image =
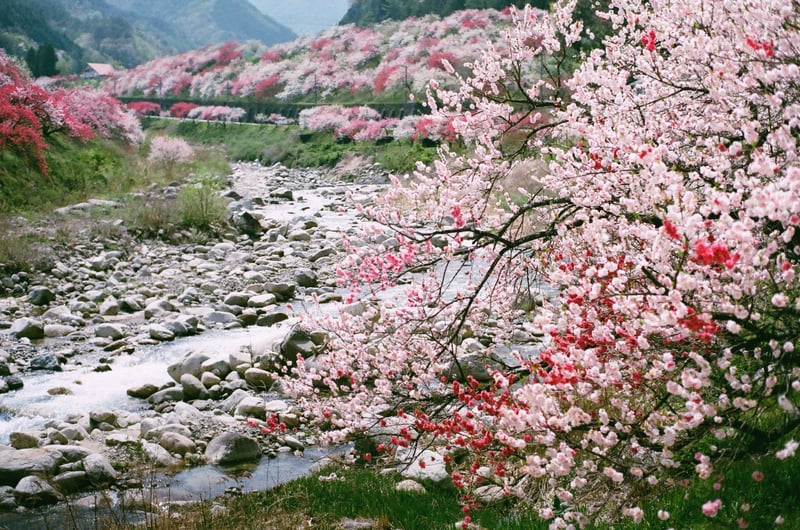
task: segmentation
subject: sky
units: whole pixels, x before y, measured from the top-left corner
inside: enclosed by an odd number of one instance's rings
[[[257,8],[272,18],[291,29],[298,34],[315,34],[335,25],[339,22],[346,12],[349,6],[348,0],[249,0]]]

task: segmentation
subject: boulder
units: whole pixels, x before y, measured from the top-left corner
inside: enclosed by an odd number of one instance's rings
[[[44,326],[42,322],[36,319],[24,317],[13,321],[9,330],[12,336],[16,338],[20,338],[39,339],[44,338]]]
[[[106,324],[101,324],[95,327],[95,336],[103,338],[108,338],[112,340],[118,340],[122,339],[125,335],[123,328],[119,325],[115,324],[105,323]]]
[[[420,481],[428,480],[438,483],[449,479],[450,475],[447,470],[443,456],[436,452],[431,450],[424,450],[418,455],[405,467],[401,471],[401,475],[405,478]],[[398,455],[399,460],[403,461],[403,455]]]
[[[220,465],[229,465],[244,462],[257,461],[261,456],[261,449],[257,441],[249,437],[237,432],[226,432],[216,437],[210,441],[206,449],[205,454],[206,460],[210,463]]]
[[[268,372],[259,368],[251,367],[245,371],[244,376],[245,381],[252,386],[261,389],[268,390],[274,382],[273,376]]]
[[[46,352],[35,356],[30,361],[29,366],[31,370],[62,371],[62,369],[57,356],[51,352]]]
[[[142,450],[146,459],[157,467],[170,467],[178,465],[181,462],[176,457],[172,456],[168,450],[155,443],[147,442],[142,442]]]
[[[32,507],[54,504],[61,500],[61,496],[53,486],[48,481],[41,477],[33,475],[22,478],[17,484],[14,490],[14,494],[18,503],[23,506]]]
[[[147,398],[148,402],[154,405],[158,405],[166,402],[177,401],[182,401],[184,398],[184,393],[182,387],[178,386],[176,387],[170,387],[156,392]]]
[[[234,412],[238,416],[252,417],[259,419],[266,419],[265,401],[262,398],[253,396],[248,396],[241,400],[237,405]]]
[[[183,456],[187,453],[194,453],[197,449],[196,444],[188,437],[178,433],[172,432],[165,432],[159,439],[159,445],[171,453]]]
[[[38,285],[30,287],[27,298],[27,301],[33,305],[40,306],[44,306],[50,304],[56,297],[52,290],[45,286]]]
[[[142,399],[146,399],[158,390],[158,386],[151,384],[146,384],[139,386],[130,388],[127,390],[127,394],[132,397]]]
[[[178,311],[177,309],[170,301],[163,299],[159,299],[147,304],[144,310],[144,315],[145,319],[149,319],[169,313]]]
[[[174,339],[176,335],[174,332],[164,325],[160,324],[151,324],[148,328],[148,333],[150,337],[155,340],[162,341],[169,341]]]
[[[248,307],[248,302],[253,295],[252,293],[244,292],[232,292],[227,295],[224,299],[224,304],[228,305],[244,307]]]
[[[103,486],[113,484],[117,479],[117,472],[112,466],[107,457],[101,454],[91,454],[83,459],[83,467],[90,482],[95,486]]]
[[[195,353],[191,353],[179,361],[167,367],[167,372],[172,379],[177,382],[180,382],[181,376],[187,373],[199,378],[202,372],[202,364],[210,358],[206,353],[196,352]]]
[[[23,449],[38,448],[41,440],[39,433],[15,432],[9,434],[9,444],[15,449]]]
[[[180,384],[183,388],[183,393],[186,399],[194,399],[200,396],[202,392],[206,390],[206,388],[198,378],[191,374],[187,373],[181,376],[180,380]]]
[[[54,474],[61,460],[62,455],[58,452],[45,448],[31,448],[27,449],[0,451],[0,485],[13,486],[24,477],[33,474],[39,474],[50,475]]]
[[[233,414],[236,408],[241,401],[251,395],[246,391],[241,389],[237,389],[224,401],[220,404],[218,408],[223,411],[229,414]]]

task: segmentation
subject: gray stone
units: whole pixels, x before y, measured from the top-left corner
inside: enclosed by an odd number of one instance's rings
[[[286,301],[291,299],[294,297],[296,288],[295,284],[284,282],[280,282],[276,283],[270,283],[266,284],[265,288],[268,292],[273,294],[277,297],[279,301]]]
[[[242,389],[236,389],[220,404],[218,408],[223,411],[229,414],[233,414],[236,408],[241,401],[251,395],[248,392]]]
[[[61,371],[62,369],[57,356],[51,352],[46,352],[33,357],[30,361],[29,366],[31,370],[38,370]]]
[[[261,450],[257,441],[249,437],[237,432],[226,432],[216,437],[209,442],[205,452],[205,457],[209,463],[220,465],[229,465],[244,462],[255,461],[261,458]]]
[[[27,301],[33,305],[40,306],[44,306],[50,304],[56,297],[52,290],[45,286],[37,285],[39,286],[32,286],[29,290],[27,298]]]
[[[291,201],[294,200],[294,196],[292,190],[288,189],[284,187],[280,187],[270,192],[270,197],[279,199],[283,199]]]
[[[33,475],[22,478],[17,484],[14,490],[14,494],[18,503],[27,507],[33,507],[54,504],[61,500],[61,496],[53,486],[46,480],[38,476]]]
[[[175,333],[169,329],[165,326],[160,324],[152,324],[148,327],[148,331],[150,338],[160,341],[169,341],[175,339]]]
[[[186,399],[196,399],[206,388],[198,378],[191,374],[187,373],[181,376],[180,380],[180,384],[183,388],[183,393]]]
[[[416,493],[423,494],[427,493],[426,489],[420,483],[410,479],[405,479],[398,483],[395,487],[396,491],[403,492]]]
[[[276,310],[259,316],[256,322],[256,325],[261,326],[271,326],[278,323],[283,321],[288,320],[289,316],[285,311],[280,310]]]
[[[306,358],[311,356],[316,352],[315,345],[311,339],[311,334],[298,325],[294,325],[279,346],[280,353],[284,359],[291,360],[295,360],[299,354]]]
[[[108,485],[116,482],[118,476],[117,472],[113,467],[107,457],[101,454],[91,454],[83,459],[83,467],[89,479],[94,486],[99,486]]]
[[[171,387],[156,392],[147,398],[148,402],[154,405],[158,405],[166,402],[181,401],[184,399],[184,393],[182,387]]]
[[[44,333],[46,337],[51,338],[55,338],[64,337],[76,331],[76,328],[72,326],[64,324],[44,324]]]
[[[147,460],[158,467],[170,467],[177,466],[180,462],[180,460],[170,454],[170,452],[159,445],[155,443],[147,442],[142,442],[142,450]]]
[[[98,310],[98,314],[105,316],[114,316],[119,314],[121,308],[119,302],[115,298],[111,297],[100,303]]]
[[[103,338],[108,338],[114,340],[118,340],[122,339],[125,335],[123,328],[117,324],[104,323],[99,325],[95,327],[95,336]]]
[[[221,382],[221,378],[211,372],[203,372],[200,379],[202,384],[206,389],[210,388],[215,385],[219,384]]]
[[[311,235],[308,231],[301,229],[294,229],[289,232],[286,237],[290,241],[302,242],[306,242],[311,241]]]
[[[244,378],[247,383],[257,388],[268,390],[272,385],[274,381],[274,377],[268,372],[259,368],[251,367],[245,371]]]
[[[188,427],[179,423],[166,423],[168,424],[160,425],[147,431],[148,432],[142,436],[149,441],[158,441],[167,433],[172,433],[179,434],[187,438],[191,436],[191,432]]]
[[[202,319],[204,323],[211,324],[226,324],[237,321],[237,316],[233,313],[226,311],[213,311],[206,315]]]
[[[72,471],[67,471],[54,476],[50,481],[61,491],[67,493],[74,493],[88,488],[91,484],[85,471],[77,470]]]
[[[151,384],[146,384],[136,387],[128,388],[127,393],[128,395],[135,398],[146,399],[158,390],[158,386]]]
[[[14,486],[21,478],[35,473],[48,475],[52,475],[56,470],[62,456],[59,452],[46,448],[32,448],[26,449],[0,451],[0,485]]]
[[[330,247],[325,247],[315,252],[308,257],[308,260],[313,263],[318,261],[335,253],[334,249]]]
[[[283,444],[294,450],[303,451],[305,448],[303,443],[295,437],[290,435],[283,436]]]
[[[192,334],[196,331],[196,325],[191,328],[187,326],[184,322],[177,320],[172,320],[163,323],[163,327],[170,331],[174,336],[184,336]]]
[[[11,371],[7,361],[5,358],[0,358],[0,376],[7,376],[11,375]]]
[[[418,455],[406,466],[402,466],[401,475],[405,478],[421,481],[429,480],[433,482],[442,482],[447,480],[451,477],[446,468],[446,464],[442,455],[431,450],[424,450]],[[399,454],[397,459],[403,462],[403,455]],[[424,461],[424,465],[419,464]]]
[[[22,317],[13,321],[9,330],[12,336],[16,338],[22,338],[37,339],[44,338],[44,327],[42,322],[38,320],[26,317]]]
[[[174,381],[179,382],[182,375],[188,373],[199,378],[202,372],[202,363],[210,358],[207,354],[200,352],[194,352],[196,353],[191,353],[182,359],[168,367],[167,372]]]
[[[93,409],[89,414],[90,424],[94,424],[107,423],[111,425],[118,425],[118,417],[117,413],[109,409],[100,408],[102,409]]]
[[[261,308],[273,305],[277,302],[277,298],[274,294],[268,293],[264,293],[266,294],[255,295],[249,298],[247,305],[253,308]]]
[[[15,449],[23,449],[38,448],[40,444],[41,439],[38,432],[34,433],[22,432],[12,432],[9,436],[9,444]]]
[[[249,396],[241,400],[237,405],[234,412],[238,416],[242,416],[251,417],[259,419],[266,419],[265,402],[261,397]]]
[[[227,305],[231,305],[243,307],[246,307],[250,298],[252,297],[252,293],[244,292],[233,292],[228,294],[225,298],[223,303]]]
[[[171,453],[183,455],[195,452],[197,448],[196,444],[188,437],[178,433],[172,432],[165,432],[159,439],[159,444]]]
[[[152,302],[147,305],[144,310],[144,315],[145,319],[150,319],[158,316],[162,316],[168,313],[176,312],[177,308],[169,301],[164,299],[160,299]]]
[[[231,371],[231,367],[227,359],[216,357],[218,358],[210,358],[203,362],[201,366],[201,370],[203,373],[210,372],[221,378],[225,378]]]
[[[313,270],[306,268],[298,269],[295,271],[294,278],[295,281],[299,286],[308,288],[316,286],[318,282],[318,278],[316,274]]]

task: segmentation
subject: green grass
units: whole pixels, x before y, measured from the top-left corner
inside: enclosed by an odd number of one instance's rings
[[[223,148],[227,158],[231,160],[259,161],[268,165],[279,162],[289,167],[333,167],[348,154],[355,153],[370,158],[389,171],[403,172],[413,170],[417,161],[430,162],[436,157],[436,147],[425,147],[418,143],[407,140],[398,140],[380,145],[373,142],[338,142],[333,133],[303,133],[298,126],[279,126],[267,124],[232,124],[168,120],[149,118],[144,121],[145,128],[184,138],[191,143]]]

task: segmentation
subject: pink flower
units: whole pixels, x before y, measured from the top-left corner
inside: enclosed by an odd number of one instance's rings
[[[717,500],[705,502],[702,506],[702,512],[705,516],[710,517],[715,517],[722,505],[722,501],[719,499],[715,499]]]

